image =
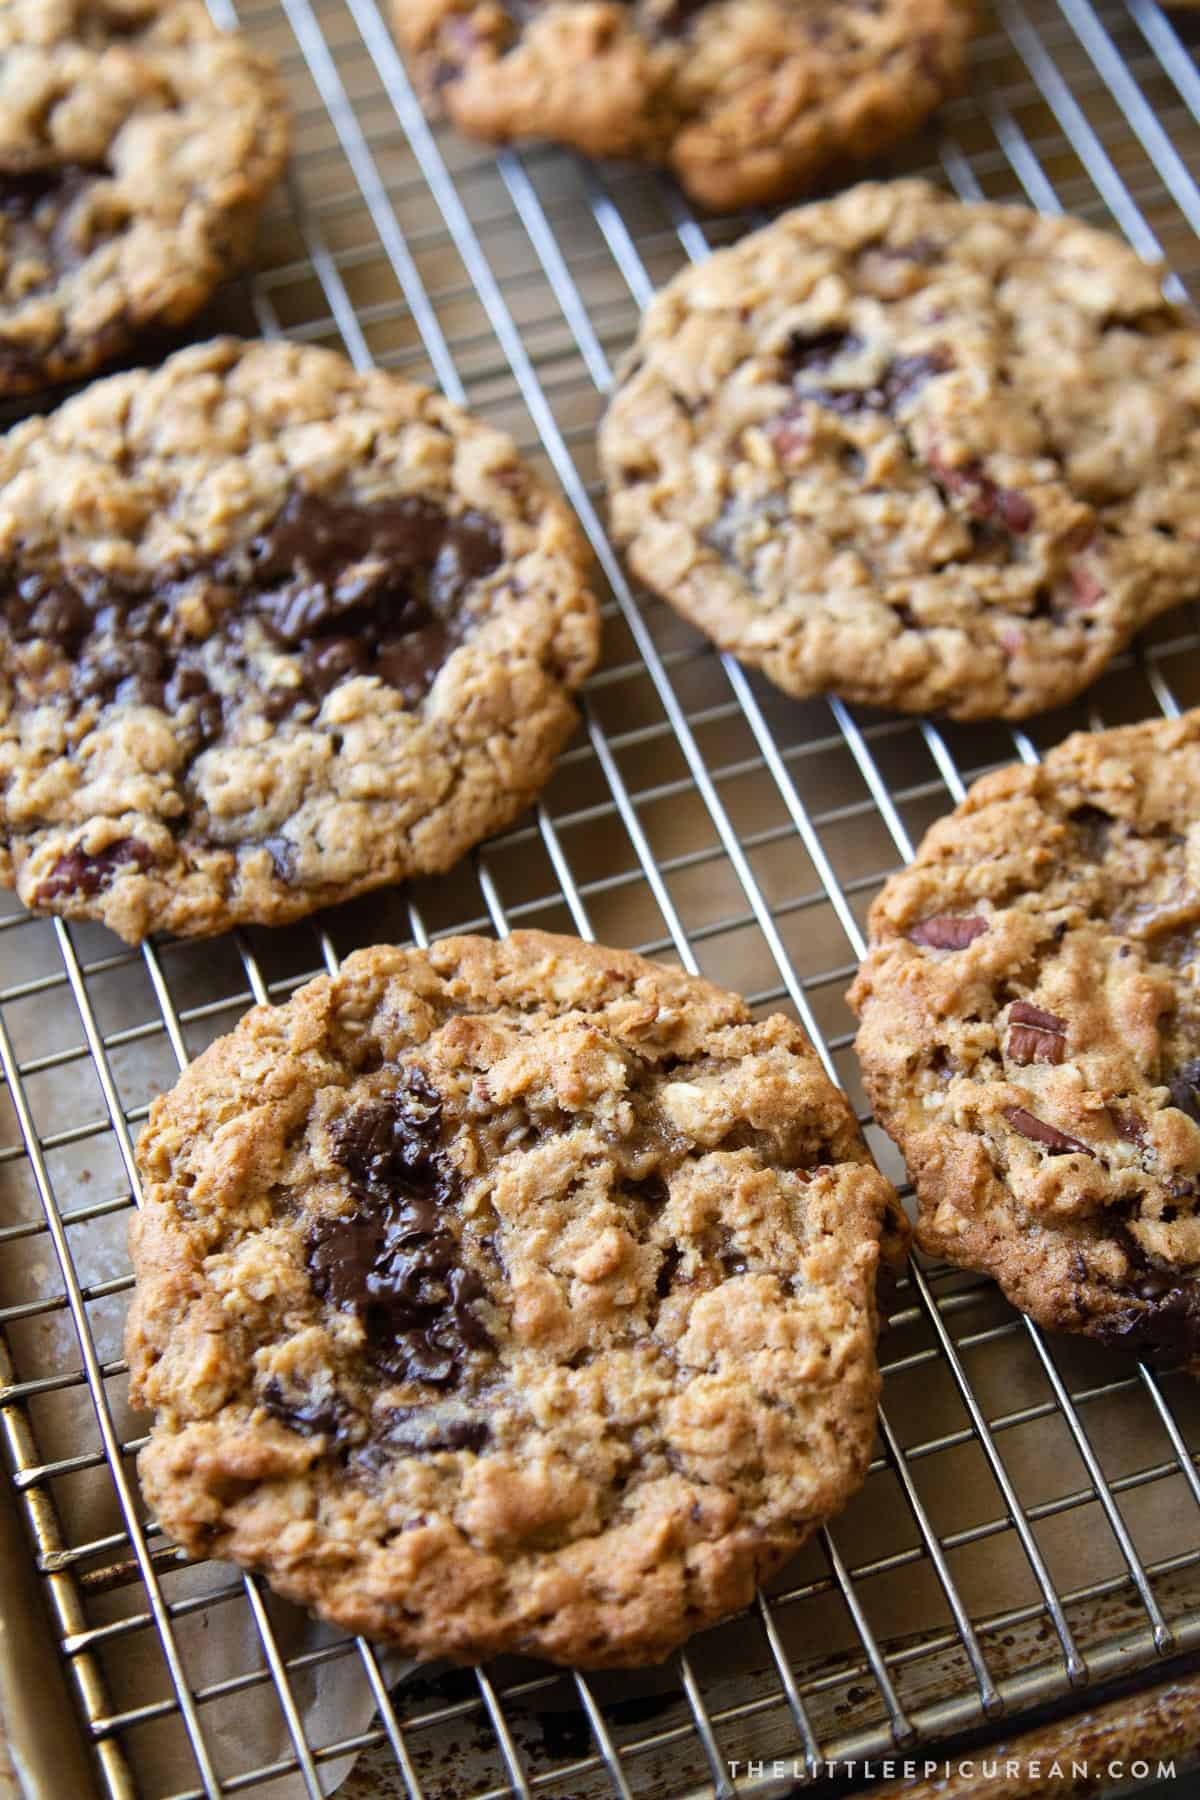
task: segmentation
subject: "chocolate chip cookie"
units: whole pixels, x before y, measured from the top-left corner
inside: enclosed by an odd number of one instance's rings
[[[421,950],[363,950],[280,1006],[255,1009],[155,1103],[137,1152],[146,1201],[131,1233],[138,1286],[127,1335],[134,1403],[157,1414],[139,1465],[144,1492],[167,1532],[193,1554],[235,1559],[336,1624],[423,1656],[472,1659],[508,1650],[596,1667],[657,1661],[702,1625],[750,1602],[756,1580],[780,1565],[864,1477],[875,1427],[877,1278],[901,1259],[908,1231],[890,1186],[871,1164],[852,1115],[796,1026],[780,1016],[753,1022],[744,1002],[704,981],[571,938],[524,931],[501,943],[463,936]]]
[[[870,914],[871,949],[849,996],[862,1021],[857,1047],[877,1116],[907,1157],[920,1200],[919,1242],[931,1253],[994,1276],[1012,1301],[1043,1324],[1200,1369],[1200,713],[1068,739],[1037,767],[1006,768],[977,782],[960,808],[929,831],[911,868],[889,881]]]
[[[0,396],[83,375],[119,354],[145,326],[178,326],[196,312],[222,278],[244,259],[265,197],[281,173],[287,149],[287,113],[282,83],[273,65],[237,34],[218,31],[201,0],[0,0]]]
[[[915,130],[963,77],[973,20],[973,0],[662,0],[394,0],[393,16],[428,106],[471,135],[496,143],[546,137],[598,156],[629,156],[669,166],[696,201],[717,209],[763,203],[799,192],[832,167],[872,157]]]
[[[797,696],[823,692],[912,712],[1019,719],[1075,695],[1156,613],[1200,594],[1200,333],[1193,318],[1163,301],[1158,274],[1118,241],[1079,222],[1017,207],[956,202],[923,182],[862,186],[791,214],[672,281],[650,306],[603,425],[601,443],[615,533],[638,576],[713,639]]]
[[[597,611],[585,584],[583,542],[564,508],[542,490],[508,439],[425,390],[314,347],[222,340],[175,355],[157,372],[116,375],[0,438],[0,877],[31,908],[100,919],[134,943],[154,929],[206,934],[240,922],[279,923],[387,882],[448,867],[473,843],[511,820],[537,792],[576,719],[571,695],[597,656]]]

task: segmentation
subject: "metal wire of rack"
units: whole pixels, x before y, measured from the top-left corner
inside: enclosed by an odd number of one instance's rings
[[[277,54],[293,86],[297,147],[287,192],[266,222],[256,275],[224,303],[244,328],[326,343],[426,380],[509,429],[565,490],[591,540],[606,590],[606,658],[584,694],[584,725],[535,812],[443,881],[358,903],[293,930],[124,951],[102,932],[0,911],[0,1428],[57,1651],[73,1688],[101,1794],[168,1800],[149,1774],[170,1742],[191,1766],[170,1800],[267,1790],[289,1774],[316,1800],[324,1772],[361,1752],[345,1793],[431,1799],[774,1794],[825,1783],[824,1764],[935,1744],[1003,1713],[1007,1722],[1200,1653],[1200,1410],[1193,1385],[1078,1343],[1046,1339],[981,1279],[914,1265],[891,1313],[877,1454],[862,1496],[739,1620],[704,1634],[663,1672],[591,1679],[524,1665],[424,1674],[395,1685],[370,1644],[341,1638],[296,1652],[258,1581],[236,1574],[203,1588],[143,1512],[131,1464],[144,1423],[128,1412],[118,1330],[131,1277],[115,1231],[135,1201],[134,1137],[152,1094],[250,1003],[278,999],[361,943],[533,923],[627,945],[741,988],[755,1008],[790,1008],[862,1110],[843,992],[862,948],[865,907],[923,830],[984,769],[1044,747],[1075,726],[1109,724],[1200,703],[1200,633],[1190,612],[1167,617],[1077,705],[1022,730],[954,727],[783,699],[629,585],[604,533],[592,437],[614,362],[655,284],[758,220],[697,218],[666,179],[542,149],[493,156],[425,123],[376,0],[213,0],[214,12]],[[1015,197],[1116,225],[1143,254],[1167,256],[1179,295],[1200,275],[1200,32],[1146,0],[999,1],[977,45],[974,88],[892,166],[934,174],[963,196]],[[376,1710],[364,1730],[314,1736],[304,1695],[321,1668],[355,1664]],[[213,1750],[222,1711],[275,1694],[285,1753],[255,1767]],[[236,1632],[246,1665],[214,1682],[195,1679],[192,1631]],[[894,1155],[867,1123],[881,1161],[898,1176]]]

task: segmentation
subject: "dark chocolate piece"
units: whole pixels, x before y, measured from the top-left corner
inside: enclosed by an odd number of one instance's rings
[[[1100,861],[1107,853],[1110,834],[1117,821],[1111,815],[1094,805],[1087,803],[1072,810],[1067,817],[1076,828],[1081,852],[1089,861]]]
[[[57,279],[77,268],[109,233],[103,231],[86,242],[78,241],[71,229],[71,217],[79,198],[108,173],[102,164],[64,163],[14,169],[0,167],[0,247],[7,267],[38,264],[47,271],[44,278],[22,289],[23,295],[32,295],[52,286]]]
[[[493,1340],[472,1305],[488,1296],[479,1275],[462,1264],[460,1247],[441,1210],[454,1199],[453,1169],[440,1151],[441,1101],[419,1070],[407,1070],[396,1092],[339,1120],[331,1134],[335,1159],[350,1177],[359,1203],[350,1214],[324,1219],[309,1236],[308,1261],[318,1292],[334,1305],[358,1313],[365,1326],[368,1357],[384,1376],[447,1388],[458,1384],[465,1351],[489,1349]]]
[[[1004,1108],[1004,1115],[1013,1129],[1029,1140],[1042,1144],[1050,1150],[1052,1154],[1081,1153],[1094,1158],[1096,1153],[1091,1147],[1037,1117],[1021,1107]]]
[[[454,517],[419,495],[367,506],[293,492],[272,525],[247,548],[209,563],[184,563],[142,582],[81,568],[58,570],[53,576],[0,567],[0,610],[15,643],[55,642],[71,666],[70,691],[77,702],[155,705],[175,717],[188,756],[197,755],[222,733],[227,715],[253,686],[243,642],[246,619],[256,616],[280,649],[296,656],[298,683],[254,698],[273,723],[293,713],[314,714],[333,687],[356,675],[375,674],[415,706],[428,691],[447,656],[465,637],[473,619],[463,608],[473,586],[500,566],[502,537],[496,521],[472,511]],[[197,643],[184,634],[177,605],[199,585],[206,588],[216,616],[217,657],[237,676],[229,702],[214,692],[204,666],[213,642]]]
[[[289,1395],[277,1379],[271,1377],[262,1391],[262,1402],[268,1413],[303,1436],[326,1435],[336,1440],[343,1435],[348,1409],[338,1396],[318,1402],[305,1394]]]
[[[1134,1113],[1124,1111],[1110,1105],[1107,1109],[1115,1132],[1124,1141],[1143,1148],[1148,1140],[1144,1121]]]
[[[1172,1105],[1187,1114],[1194,1121],[1200,1124],[1200,1059],[1194,1059],[1180,1066],[1169,1078],[1168,1085]]]
[[[484,1420],[454,1416],[448,1418],[439,1407],[408,1407],[393,1409],[376,1421],[379,1443],[402,1453],[421,1453],[468,1450],[477,1453],[486,1447],[492,1436],[490,1427]]]
[[[834,327],[814,333],[796,331],[791,334],[785,359],[793,376],[803,372],[827,370],[841,354],[855,353],[862,348],[862,340],[849,330]]]
[[[907,401],[932,377],[948,372],[955,365],[949,351],[939,349],[930,352],[899,356],[889,361],[875,385],[867,388],[846,388],[812,387],[798,381],[795,407],[806,401],[813,401],[840,416],[849,416],[866,411],[890,414]]]
[[[1095,1336],[1109,1347],[1128,1351],[1151,1363],[1173,1365],[1193,1360],[1200,1351],[1200,1284],[1193,1275],[1165,1265],[1150,1256],[1128,1231],[1121,1231],[1122,1244],[1130,1265],[1129,1302],[1115,1314],[1101,1315],[1088,1327]]]
[[[668,1245],[663,1253],[663,1257],[656,1278],[656,1293],[660,1299],[668,1296],[672,1290],[676,1274],[683,1260],[683,1254],[676,1245]]]

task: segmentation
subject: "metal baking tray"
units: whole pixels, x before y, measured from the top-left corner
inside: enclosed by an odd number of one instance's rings
[[[606,618],[605,660],[584,693],[584,724],[535,811],[444,879],[358,902],[297,928],[127,951],[100,929],[30,919],[8,898],[0,909],[0,1418],[11,1480],[0,1494],[0,1567],[5,1584],[0,1700],[18,1790],[47,1799],[318,1795],[336,1779],[354,1800],[721,1796],[846,1792],[888,1758],[924,1758],[1126,1695],[1120,1716],[1137,1720],[1140,1688],[1188,1675],[1200,1650],[1200,1397],[1194,1383],[1031,1328],[985,1280],[917,1265],[893,1304],[877,1453],[864,1491],[741,1618],[703,1634],[661,1670],[584,1678],[532,1664],[398,1671],[360,1641],[319,1633],[238,1571],[188,1565],[144,1514],[132,1462],[145,1421],[129,1412],[119,1336],[130,1283],[123,1229],[136,1196],[131,1147],[152,1096],[253,1001],[276,1000],[359,944],[522,925],[574,931],[685,965],[798,1017],[862,1110],[844,993],[860,952],[866,906],[924,830],[987,767],[1036,755],[1072,727],[1119,723],[1200,703],[1196,609],[1169,614],[1076,705],[1020,730],[946,726],[779,696],[629,584],[606,538],[593,435],[613,366],[655,284],[761,220],[697,217],[666,178],[541,147],[497,156],[424,122],[377,0],[222,0],[213,10],[280,58],[290,82],[297,126],[291,176],[264,223],[254,274],[225,293],[198,328],[287,333],[432,382],[512,433],[572,502],[595,549]],[[1000,0],[977,41],[973,87],[887,169],[931,174],[965,197],[1019,198],[1117,228],[1144,254],[1166,256],[1179,295],[1200,275],[1200,14],[1167,14],[1150,0]],[[893,1152],[867,1125],[885,1168],[902,1180]]]

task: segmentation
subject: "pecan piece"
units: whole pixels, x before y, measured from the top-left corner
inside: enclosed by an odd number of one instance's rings
[[[801,454],[812,444],[812,431],[806,408],[802,402],[798,401],[792,403],[780,414],[766,425],[765,431],[772,448],[780,461],[785,463]]]
[[[1004,1108],[1004,1116],[1012,1127],[1021,1135],[1048,1148],[1052,1154],[1081,1153],[1094,1158],[1096,1153],[1086,1144],[1072,1137],[1020,1107]]]
[[[155,863],[154,853],[141,841],[130,836],[115,841],[99,852],[89,853],[78,847],[66,852],[57,859],[33,896],[35,905],[45,905],[57,900],[79,897],[89,899],[111,884],[121,869],[130,868],[143,873]]]
[[[961,495],[966,501],[970,512],[975,518],[986,520],[998,517],[1011,533],[1019,536],[1028,532],[1035,520],[1034,508],[1026,496],[1017,490],[1000,487],[986,472],[978,458],[954,468],[931,456],[930,465],[938,481],[948,492]]]
[[[1009,1009],[1010,1027],[1006,1052],[1011,1060],[1022,1066],[1038,1061],[1060,1064],[1066,1055],[1066,1022],[1054,1014],[1022,1001],[1015,1001]]]
[[[956,950],[964,948],[989,929],[986,920],[978,916],[937,915],[919,923],[908,932],[909,941],[925,947]]]
[[[1011,532],[1020,535],[1028,532],[1035,520],[1035,511],[1030,501],[1018,490],[999,488],[996,495],[996,506],[1004,523]]]
[[[1098,602],[1106,592],[1104,585],[1094,572],[1079,561],[1074,561],[1069,568],[1070,595],[1068,603],[1071,610],[1085,610]]]

